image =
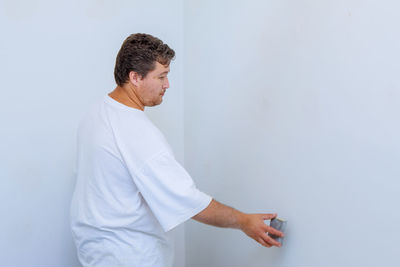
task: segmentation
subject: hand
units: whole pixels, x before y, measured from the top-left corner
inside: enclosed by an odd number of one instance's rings
[[[276,236],[283,237],[284,235],[283,233],[265,224],[263,220],[269,220],[277,217],[277,214],[246,214],[244,212],[240,221],[240,229],[247,235],[262,245],[269,248],[269,247],[274,246],[281,247],[280,243],[270,237],[267,233],[270,233]]]

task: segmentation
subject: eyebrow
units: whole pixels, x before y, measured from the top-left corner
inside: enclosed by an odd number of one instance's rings
[[[169,72],[170,71],[165,71],[161,73],[158,75],[168,74]]]

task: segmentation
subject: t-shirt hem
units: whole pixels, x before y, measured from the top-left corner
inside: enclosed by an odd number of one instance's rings
[[[188,211],[188,212],[181,216],[174,222],[165,226],[163,226],[164,231],[167,232],[171,230],[177,226],[191,218],[203,210],[211,203],[213,197],[206,195],[203,202],[197,207]]]

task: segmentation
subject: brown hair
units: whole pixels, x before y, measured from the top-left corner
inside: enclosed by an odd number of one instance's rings
[[[143,79],[147,74],[147,73],[155,69],[156,62],[166,66],[170,64],[170,61],[175,57],[175,52],[166,44],[165,44],[159,39],[148,34],[141,33],[137,33],[131,35],[125,39],[117,55],[114,73],[115,80],[118,85],[121,86],[126,83],[129,78],[129,73],[132,71],[137,72]]]

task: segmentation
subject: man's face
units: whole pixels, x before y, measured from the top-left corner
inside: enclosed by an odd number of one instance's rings
[[[165,66],[157,62],[156,63],[156,68],[148,73],[143,79],[139,79],[139,85],[137,88],[137,93],[140,100],[144,106],[153,106],[158,105],[162,102],[162,98],[167,88],[169,88],[169,82],[167,76],[170,70],[169,66]]]

